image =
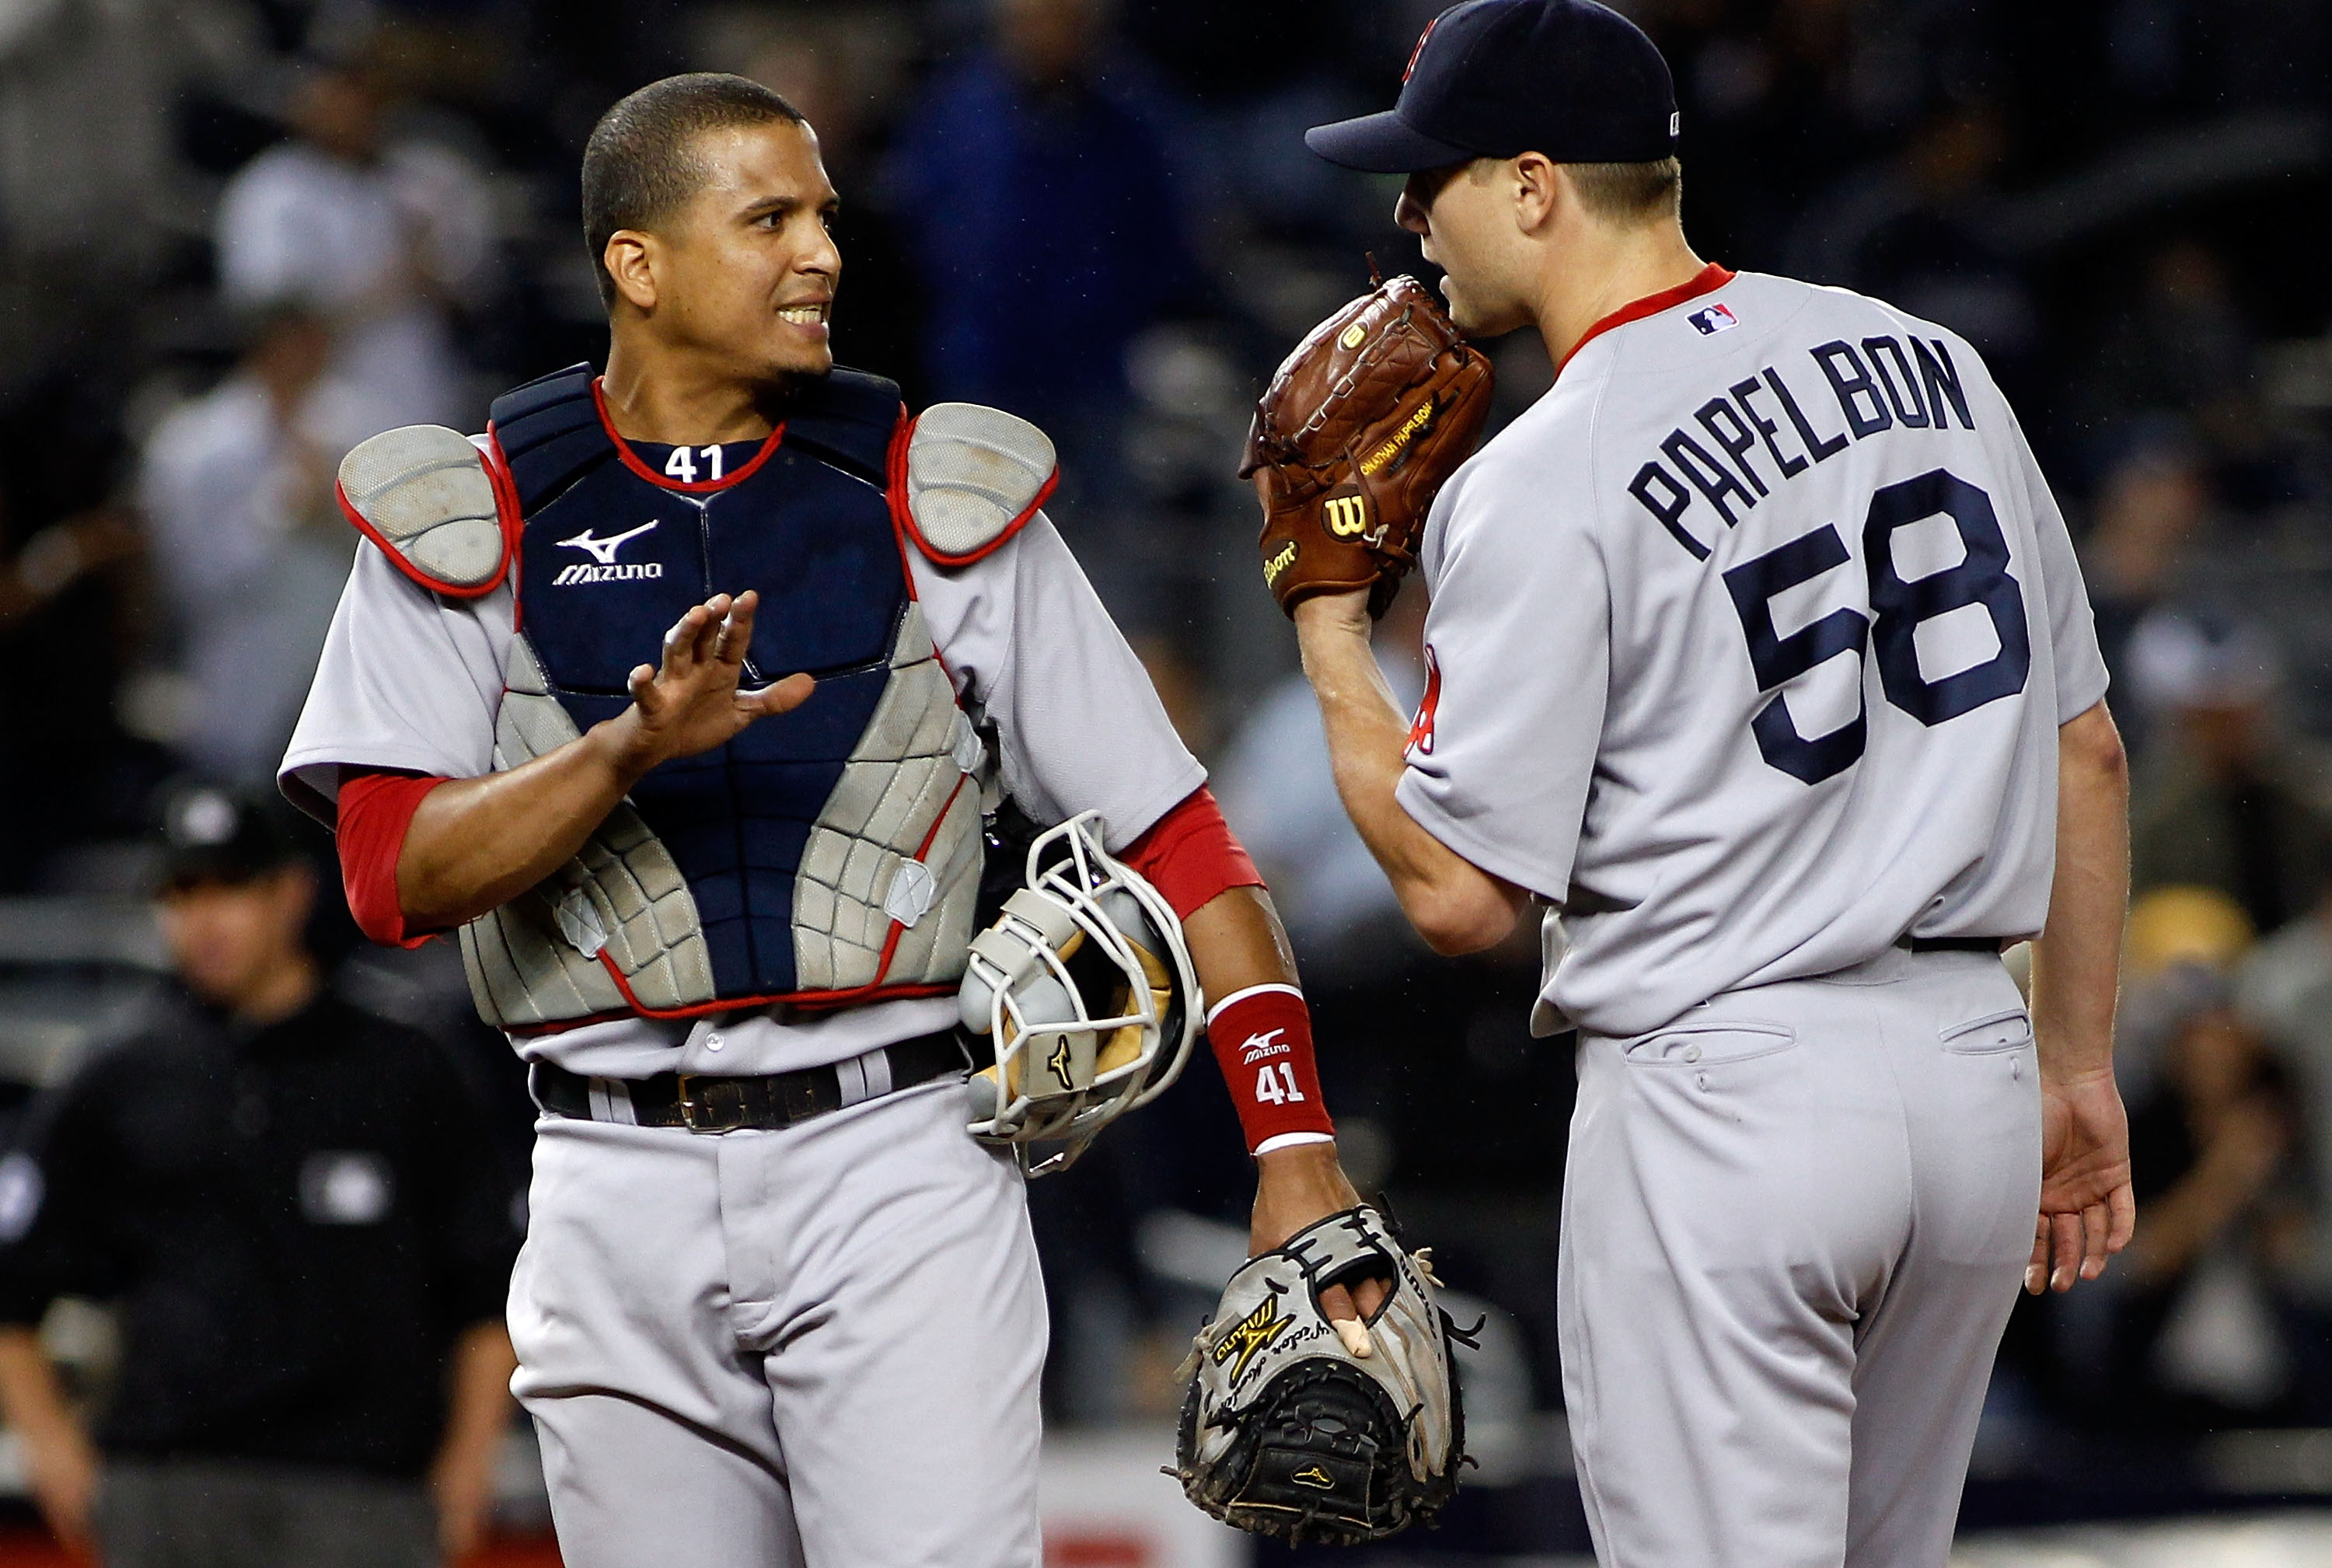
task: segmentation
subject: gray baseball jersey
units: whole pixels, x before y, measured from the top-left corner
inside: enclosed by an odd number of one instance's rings
[[[1205,772],[1178,738],[1145,674],[1050,521],[1040,514],[998,551],[963,569],[944,569],[909,551],[910,578],[933,639],[963,701],[995,722],[1003,789],[1034,818],[1049,823],[1091,808],[1104,812],[1113,849],[1122,847],[1204,781]],[[330,798],[342,765],[469,778],[490,772],[513,606],[508,587],[473,601],[440,597],[410,581],[369,542],[361,547],[319,664],[316,679],[281,770]],[[756,1075],[830,1062],[953,1024],[954,999],[888,1001],[808,1018],[771,1011],[691,1020],[619,1019],[521,1039],[520,1052],[588,1076],[636,1079],[664,1072]]]
[[[1853,292],[1713,268],[1697,287],[1650,301],[1578,347],[1550,393],[1464,465],[1436,500],[1420,557],[1434,598],[1426,632],[1432,668],[1397,797],[1414,819],[1474,865],[1563,906],[1567,949],[1544,982],[1542,1011],[1611,1037],[1638,1034],[1732,988],[1830,973],[1868,961],[1903,935],[2017,938],[2039,931],[2053,871],[2058,727],[2101,700],[2107,679],[2066,527],[2012,413],[1974,349],[1950,331]]]

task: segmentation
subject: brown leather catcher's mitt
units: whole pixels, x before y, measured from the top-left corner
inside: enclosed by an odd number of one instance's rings
[[[1317,594],[1369,588],[1371,616],[1381,616],[1412,565],[1432,497],[1473,449],[1490,403],[1494,378],[1486,357],[1463,341],[1439,301],[1414,278],[1403,274],[1381,284],[1316,327],[1282,364],[1257,406],[1240,476],[1253,480],[1266,514],[1260,542],[1266,580],[1284,611]]]

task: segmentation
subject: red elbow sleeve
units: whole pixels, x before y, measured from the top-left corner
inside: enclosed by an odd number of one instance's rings
[[[446,779],[441,777],[369,772],[344,775],[339,793],[336,831],[338,850],[349,908],[361,932],[377,944],[408,948],[417,946],[434,932],[408,933],[397,889],[397,865],[411,821],[424,797]]]
[[[1238,886],[1264,886],[1264,879],[1232,832],[1210,790],[1202,786],[1166,813],[1118,857],[1152,884],[1181,919],[1187,919],[1224,891]]]

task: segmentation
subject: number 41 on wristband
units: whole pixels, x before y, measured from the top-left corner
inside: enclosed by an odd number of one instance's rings
[[[1262,1103],[1276,1104],[1304,1102],[1306,1097],[1298,1087],[1293,1066],[1285,1062],[1264,1065],[1258,1071],[1256,1086],[1256,1098]]]

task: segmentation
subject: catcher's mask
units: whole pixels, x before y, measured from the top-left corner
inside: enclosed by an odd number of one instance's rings
[[[971,1133],[982,1142],[1010,1145],[1030,1176],[1053,1172],[1069,1165],[1111,1120],[1153,1099],[1176,1079],[1187,1060],[1204,1010],[1196,974],[1177,916],[1155,887],[1104,851],[1102,816],[1090,810],[1041,835],[1028,847],[1025,886],[1011,894],[996,923],[974,940],[960,996],[961,1017],[979,1057],[983,1036],[996,1060],[970,1077]],[[1029,1144],[1059,1143],[1060,1150],[1031,1165]]]

